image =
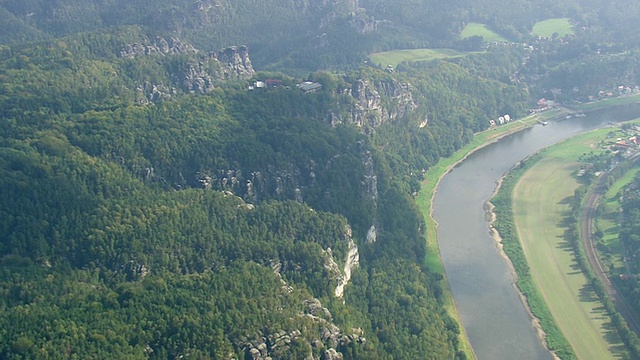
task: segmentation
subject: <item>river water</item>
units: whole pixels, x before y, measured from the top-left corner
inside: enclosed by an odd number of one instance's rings
[[[537,125],[507,137],[472,154],[443,178],[438,187],[434,202],[434,217],[438,224],[438,239],[441,256],[456,304],[473,349],[478,359],[552,359],[551,354],[543,346],[533,326],[532,319],[517,292],[513,274],[489,232],[489,225],[484,205],[496,188],[497,182],[514,164],[541,149],[580,133],[605,126],[611,123],[640,117],[640,104],[629,105],[586,113],[585,117],[559,121],[550,121],[547,126]]]

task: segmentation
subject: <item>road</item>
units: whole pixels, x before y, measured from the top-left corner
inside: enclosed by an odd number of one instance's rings
[[[605,290],[616,306],[616,309],[625,320],[630,329],[640,336],[640,323],[628,303],[617,291],[607,276],[598,257],[593,241],[593,235],[595,227],[596,211],[600,201],[606,189],[607,174],[605,173],[599,177],[598,182],[587,195],[582,209],[580,227],[580,234],[583,247],[587,260],[594,272],[596,276],[604,286]]]

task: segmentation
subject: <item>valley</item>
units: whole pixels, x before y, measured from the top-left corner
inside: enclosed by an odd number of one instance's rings
[[[399,3],[386,0],[274,1],[96,0],[27,1],[7,0],[0,3],[0,323],[0,358],[261,359],[427,359],[508,358],[498,352],[513,346],[549,355],[535,332],[495,340],[470,330],[454,273],[439,262],[445,255],[436,224],[425,213],[439,178],[476,146],[501,139],[499,144],[543,128],[555,135],[555,118],[586,112],[588,107],[636,101],[640,40],[628,24],[640,11],[640,7],[618,1],[566,0],[559,2],[444,2],[421,0]],[[511,319],[531,332],[530,317],[509,281],[505,282],[510,305],[477,301],[505,315],[521,305]],[[467,292],[490,278],[482,278],[463,287]],[[499,326],[492,320],[480,320],[475,326]]]

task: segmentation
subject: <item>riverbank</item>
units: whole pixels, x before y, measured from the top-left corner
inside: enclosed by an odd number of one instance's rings
[[[566,338],[579,358],[594,357],[598,359],[628,357],[621,339],[616,332],[612,317],[618,315],[611,312],[600,292],[595,289],[594,276],[589,274],[594,269],[585,269],[584,250],[577,250],[578,236],[577,227],[578,217],[574,212],[581,206],[574,197],[578,183],[573,174],[579,169],[586,153],[605,152],[605,148],[597,147],[608,137],[616,138],[611,129],[602,129],[577,136],[546,149],[526,160],[526,166],[519,166],[506,176],[508,184],[500,190],[500,212],[498,216],[501,224],[500,231],[504,230],[509,238],[509,257],[515,261],[519,275],[530,278],[535,288],[529,285],[521,290],[527,292],[533,290],[533,295],[527,294],[527,301],[543,301]],[[576,262],[582,271],[576,271]],[[524,285],[519,278],[518,287]]]
[[[490,233],[496,243],[502,257],[508,265],[513,276],[517,279],[519,279],[517,270],[504,248],[504,240],[499,231],[494,227],[498,219],[495,209],[495,205],[490,200],[497,196],[504,182],[505,177],[502,177],[499,181],[490,199],[485,203],[485,211],[488,213]],[[533,311],[528,301],[526,294],[521,291],[518,286],[517,290],[521,300],[532,320],[532,324],[536,331],[538,338],[546,349],[549,350],[554,359],[555,360],[560,360],[561,358],[555,349],[550,349],[547,340],[547,333],[545,330],[545,326],[537,315]]]
[[[548,298],[541,289],[539,282],[534,275],[536,270],[536,264],[531,264],[531,258],[527,256],[527,247],[520,243],[519,229],[515,226],[513,205],[514,205],[513,193],[521,177],[533,166],[538,162],[540,156],[536,154],[518,164],[501,179],[488,203],[491,204],[492,230],[494,237],[500,242],[503,256],[515,272],[518,291],[525,306],[534,319],[536,329],[542,341],[556,358],[569,359],[575,359],[576,356],[569,341],[565,338],[548,305]],[[562,238],[557,234],[545,234],[544,240]],[[556,257],[549,248],[544,248],[552,263]],[[541,224],[536,228],[547,228],[551,226]],[[556,270],[559,264],[555,264],[550,270]],[[554,207],[550,206],[546,208],[553,213]],[[556,220],[563,218],[554,213]],[[538,182],[544,184],[549,179],[545,179]],[[556,281],[557,277],[549,280]]]
[[[569,115],[578,112],[609,108],[624,104],[631,104],[640,102],[640,95],[622,98],[608,99],[600,102],[583,104],[570,108],[561,108],[535,115],[529,116],[506,125],[495,128],[476,134],[472,142],[457,151],[450,157],[441,160],[427,171],[421,185],[421,190],[418,194],[416,200],[420,207],[427,225],[426,240],[428,249],[425,264],[431,272],[441,274],[445,281],[443,285],[445,307],[451,316],[456,319],[461,330],[461,342],[466,353],[470,357],[475,357],[459,315],[450,288],[449,281],[441,259],[437,236],[437,225],[433,217],[433,202],[439,182],[448,172],[474,152],[507,136],[528,128],[540,122],[544,122],[553,119],[563,120]]]
[[[540,121],[546,121],[558,118],[563,118],[569,111],[565,109],[557,109],[542,114],[529,116],[506,125],[490,129],[477,134],[471,142],[454,153],[451,157],[442,159],[426,173],[416,200],[423,214],[427,226],[426,237],[428,251],[425,261],[425,265],[432,272],[442,275],[444,279],[443,288],[444,305],[448,312],[458,323],[461,333],[461,347],[468,357],[476,358],[471,347],[452,295],[446,273],[440,255],[437,238],[437,224],[433,217],[433,201],[437,187],[442,178],[458,164],[476,151],[505,137],[535,125]]]

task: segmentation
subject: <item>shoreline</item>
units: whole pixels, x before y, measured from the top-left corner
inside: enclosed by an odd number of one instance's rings
[[[447,283],[445,292],[449,294],[453,307],[451,316],[456,320],[460,328],[461,334],[461,340],[465,342],[474,359],[478,359],[466,334],[466,331],[459,314],[455,300],[450,288],[445,268],[439,251],[437,235],[437,229],[439,226],[433,216],[434,208],[434,198],[438,191],[438,187],[443,178],[453,170],[458,165],[464,161],[474,153],[509,136],[530,128],[535,125],[539,124],[539,119],[546,114],[534,114],[512,122],[513,126],[499,133],[494,137],[489,136],[487,140],[468,150],[461,158],[446,166],[442,171],[435,181],[428,200],[428,211],[425,215],[435,226],[436,235],[434,239],[430,239],[427,234],[427,247],[429,244],[430,240],[434,240],[437,251],[436,255],[442,269],[442,274]],[[533,315],[524,295],[518,288],[516,284],[517,275],[511,261],[503,250],[501,241],[496,241],[496,246],[499,246],[501,256],[506,259],[510,272],[514,278],[512,285],[516,290],[522,302],[531,318],[532,324],[544,348],[547,349],[555,360],[561,359],[554,352],[549,350],[546,338],[546,334],[541,327],[539,319]],[[572,110],[561,108],[552,114],[547,114],[546,120],[560,119]],[[499,128],[492,128],[474,135],[477,136],[499,130]],[[501,181],[508,172],[503,175],[493,192],[498,191]],[[491,221],[489,229],[492,234],[498,232],[492,229]],[[424,187],[428,182],[428,179],[424,179],[421,183]],[[463,146],[459,151],[465,151]]]
[[[493,225],[497,219],[497,215],[494,211],[495,207],[491,201],[501,189],[504,179],[518,163],[516,163],[513,167],[506,172],[497,182],[497,184],[490,198],[484,204],[483,208],[488,218],[489,226],[489,232],[495,243],[496,247],[499,251],[500,255],[505,261],[514,280],[512,284],[531,319],[532,326],[533,326],[540,341],[545,349],[549,351],[554,360],[561,360],[557,353],[549,348],[546,336],[547,335],[542,326],[540,319],[534,314],[529,305],[527,297],[517,286],[518,274],[511,260],[504,250],[503,240],[499,232]]]
[[[532,120],[540,117],[535,115],[530,123],[523,122],[526,118],[517,120],[522,126],[507,130],[493,138],[471,149],[462,157],[445,168],[435,182],[432,192],[428,201],[428,213],[424,215],[435,225],[435,232],[439,225],[433,216],[434,206],[434,200],[439,185],[443,178],[452,171],[455,167],[477,151],[485,147],[497,142],[506,137],[509,136],[538,124],[537,120]],[[445,268],[444,267],[438,245],[437,232],[434,239],[437,250],[437,257],[442,269],[442,274],[446,282],[446,288],[445,292],[449,294],[453,307],[451,316],[455,319],[459,326],[461,339],[466,345],[474,359],[478,359],[467,336],[465,328],[460,316],[456,302],[451,290]],[[538,336],[544,335],[537,318],[533,316],[523,295],[519,290],[514,281],[513,285],[531,317]],[[516,278],[518,277],[509,259],[508,264],[511,273]],[[547,344],[545,339],[541,338],[544,347],[547,348]],[[552,352],[554,359],[559,360],[559,358]],[[484,132],[494,131],[497,129],[491,129]],[[506,255],[501,249],[501,254],[506,257]],[[426,178],[423,183],[427,181]]]
[[[539,123],[540,118],[547,120],[558,120],[575,111],[592,111],[611,107],[622,106],[632,102],[638,102],[640,95],[626,97],[621,103],[617,100],[606,100],[583,104],[574,108],[567,108],[563,107],[544,113],[535,114],[516,120],[511,124],[519,124],[519,127],[515,125],[494,137],[489,136],[485,141],[467,150],[463,147],[457,151],[467,151],[462,157],[441,169],[437,168],[438,162],[429,169],[440,173],[437,178],[430,179],[426,176],[421,182],[421,189],[416,199],[420,198],[424,192],[427,208],[422,207],[425,220],[434,226],[433,232],[430,236],[429,229],[425,235],[428,249],[436,249],[432,259],[437,258],[439,268],[431,269],[442,274],[446,283],[446,288],[443,289],[452,305],[450,314],[460,326],[460,341],[466,345],[461,348],[467,348],[473,358],[477,358],[466,334],[466,330],[458,312],[457,306],[450,287],[442,259],[440,255],[437,233],[438,223],[433,217],[434,207],[434,199],[441,181],[448,174],[458,165],[475,152],[504,138],[531,127]],[[533,315],[526,296],[518,289],[516,282],[518,278],[511,260],[506,254],[503,249],[502,239],[497,231],[493,227],[496,217],[490,200],[500,188],[504,179],[510,171],[507,171],[498,181],[492,197],[486,201],[485,206],[488,206],[493,217],[489,223],[489,230],[501,255],[507,262],[510,271],[514,277],[513,285],[532,320],[532,324],[545,349],[549,350],[546,338],[546,334],[542,328],[539,319]],[[498,127],[474,134],[474,138],[501,128]],[[554,359],[559,359],[556,353],[548,350]],[[455,153],[448,158],[444,158],[439,161],[454,158]]]

